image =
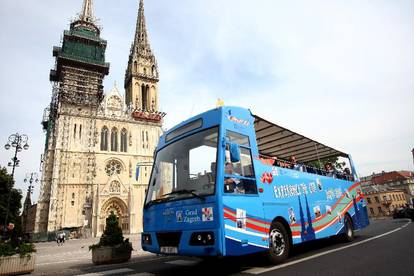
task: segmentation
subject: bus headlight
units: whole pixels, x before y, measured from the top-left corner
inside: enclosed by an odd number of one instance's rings
[[[150,234],[142,234],[142,244],[147,245],[152,245],[152,239]]]
[[[214,233],[212,232],[193,232],[190,239],[190,245],[195,246],[201,246],[214,245]]]

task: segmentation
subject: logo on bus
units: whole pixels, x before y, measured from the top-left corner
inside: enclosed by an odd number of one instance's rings
[[[182,211],[177,211],[176,214],[176,221],[178,222],[182,222],[183,220],[183,215]]]
[[[242,119],[240,119],[236,117],[231,115],[227,115],[228,120],[229,120],[236,123],[246,126],[249,126],[250,125],[249,121]]]
[[[206,208],[202,208],[202,221],[212,221],[214,220],[213,215],[213,208],[211,207],[204,207]]]
[[[273,181],[273,175],[272,173],[264,172],[261,177],[260,179],[262,183],[266,183],[271,184]]]

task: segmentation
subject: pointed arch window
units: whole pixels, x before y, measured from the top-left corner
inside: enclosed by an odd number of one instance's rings
[[[101,150],[103,151],[107,151],[108,149],[108,128],[105,126],[104,126],[101,131]]]
[[[126,129],[124,129],[126,128],[122,129],[121,134],[121,152],[127,152],[127,134],[128,134]]]
[[[134,72],[135,74],[138,70],[137,61],[134,61]]]
[[[118,151],[118,130],[114,127],[111,132],[111,151]]]
[[[142,99],[141,104],[142,102],[142,108],[143,110],[147,110],[147,106],[148,92],[148,86],[143,85],[141,86],[142,90]]]

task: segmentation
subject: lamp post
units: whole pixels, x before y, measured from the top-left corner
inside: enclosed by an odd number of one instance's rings
[[[19,166],[20,160],[18,160],[17,156],[18,152],[20,152],[23,150],[28,150],[29,146],[27,142],[28,140],[28,135],[16,133],[9,136],[8,141],[5,146],[6,151],[7,150],[11,150],[9,149],[14,148],[14,156],[11,160],[13,161],[8,163],[8,166],[13,168],[12,169],[11,180],[10,184],[10,188],[8,196],[7,206],[5,219],[4,224],[4,231],[6,231],[7,224],[9,213],[10,204],[12,191],[11,187],[14,180],[14,176],[15,168]]]
[[[27,224],[27,219],[28,209],[30,208],[31,204],[31,195],[33,192],[33,182],[39,182],[38,175],[35,171],[31,173],[27,173],[25,178],[24,181],[25,183],[29,182],[29,185],[26,198],[24,202],[22,217],[22,226],[23,234],[27,233],[26,232]]]

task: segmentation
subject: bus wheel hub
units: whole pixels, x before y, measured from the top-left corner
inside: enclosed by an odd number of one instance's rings
[[[285,242],[282,233],[280,233],[277,229],[273,229],[270,235],[271,249],[277,256],[279,256],[283,254],[285,247]]]

